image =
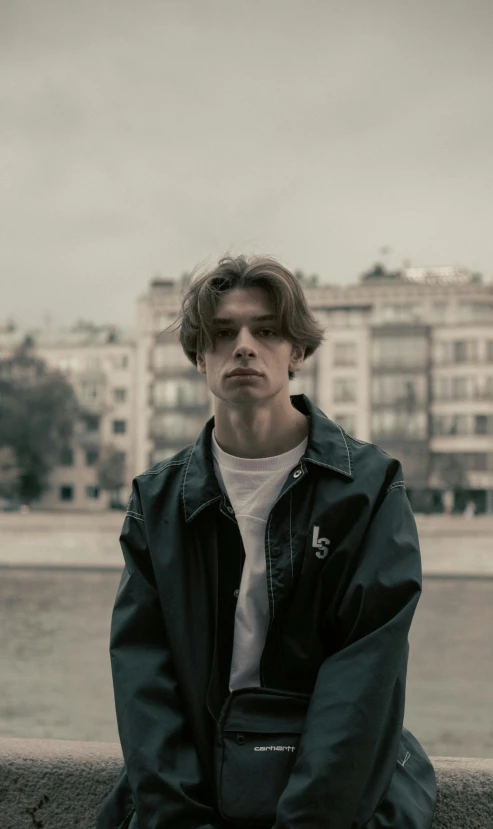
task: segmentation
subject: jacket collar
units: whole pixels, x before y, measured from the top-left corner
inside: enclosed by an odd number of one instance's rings
[[[341,427],[333,422],[304,394],[290,396],[292,405],[301,412],[311,418],[310,422],[307,447],[301,460],[340,474],[350,480],[354,480],[354,472],[351,451],[346,437]],[[211,445],[212,433],[214,426],[214,417],[210,417],[190,451],[185,467],[182,493],[185,516],[187,523],[197,516],[204,508],[223,497],[215,474]]]

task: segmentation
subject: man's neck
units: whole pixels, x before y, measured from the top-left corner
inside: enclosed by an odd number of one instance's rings
[[[289,405],[263,408],[257,407],[245,412],[237,408],[221,405],[215,406],[215,438],[221,449],[227,453],[237,457],[250,458],[272,457],[287,452],[301,443],[308,436],[309,424],[307,417],[293,407],[289,400]]]

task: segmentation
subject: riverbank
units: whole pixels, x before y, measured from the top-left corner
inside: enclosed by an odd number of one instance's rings
[[[0,513],[0,567],[72,567],[78,569],[122,569],[122,557],[118,538],[124,518],[123,512],[112,511],[101,513],[60,513],[32,511],[26,514],[14,513]],[[420,540],[424,574],[441,576],[452,575],[493,577],[493,516],[485,515],[468,518],[464,516],[418,515],[416,519]]]

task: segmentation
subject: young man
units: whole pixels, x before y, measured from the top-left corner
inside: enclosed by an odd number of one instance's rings
[[[420,745],[403,727],[409,629],[421,588],[420,554],[414,519],[408,502],[400,464],[373,445],[353,439],[303,395],[289,396],[289,381],[324,338],[295,277],[273,259],[226,258],[190,285],[183,302],[179,337],[186,354],[204,376],[214,397],[214,413],[195,443],[136,478],[120,538],[125,566],[113,613],[110,647],[117,717],[125,767],[100,816],[98,829],[210,829],[227,825],[219,812],[213,765],[213,747],[217,718],[230,691],[254,686],[310,694],[310,703],[289,780],[277,803],[274,829],[429,829],[436,796],[434,772]]]

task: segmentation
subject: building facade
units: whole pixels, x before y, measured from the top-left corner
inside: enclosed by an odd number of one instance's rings
[[[58,461],[51,473],[48,487],[36,504],[38,509],[70,511],[98,511],[106,509],[117,497],[126,502],[136,466],[135,442],[136,428],[135,390],[136,346],[134,336],[113,326],[97,326],[86,323],[80,323],[69,329],[11,330],[7,335],[0,335],[0,352],[12,352],[28,334],[33,342],[35,352],[50,368],[60,370],[73,387],[79,406],[79,414],[71,440],[61,452]],[[123,484],[119,493],[102,490],[99,484],[98,468],[104,457],[111,452],[118,454],[123,473]]]
[[[480,282],[464,268],[409,269],[396,276],[372,277],[350,285],[303,285],[309,306],[325,330],[325,340],[290,383],[290,394],[306,393],[328,416],[359,440],[374,442],[401,460],[410,497],[415,510],[441,511],[445,508],[461,511],[470,503],[477,512],[493,512],[493,283]],[[213,412],[213,400],[203,376],[183,353],[174,324],[178,318],[185,281],[155,278],[137,302],[136,326],[130,334],[108,326],[80,326],[68,331],[29,332],[36,342],[36,349],[49,365],[63,370],[75,388],[82,414],[71,449],[60,460],[39,507],[63,509],[106,509],[111,496],[98,490],[96,468],[105,446],[123,454],[125,462],[125,484],[121,497],[126,500],[133,477],[194,441]]]
[[[420,269],[408,268],[398,276],[369,279],[349,285],[303,285],[309,305],[325,330],[325,340],[290,383],[290,394],[306,393],[325,413],[358,439],[371,441],[401,460],[411,500],[416,510],[441,511],[450,493],[453,509],[462,510],[470,500],[478,512],[493,512],[493,284],[479,282],[467,269],[447,268]],[[212,410],[212,400],[203,378],[182,352],[177,335],[164,330],[178,317],[182,284],[168,280],[153,280],[147,294],[139,299],[137,334],[139,358],[138,384],[139,436],[137,454],[140,469],[168,457],[196,438]]]

